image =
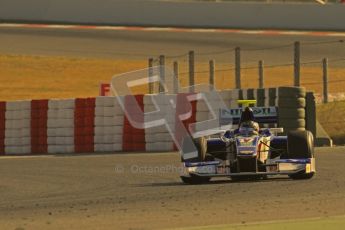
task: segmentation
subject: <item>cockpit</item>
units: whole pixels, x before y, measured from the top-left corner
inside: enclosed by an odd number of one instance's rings
[[[258,131],[260,131],[252,127],[242,126],[240,127],[239,127],[238,131],[238,135],[245,136],[249,136],[258,135]]]

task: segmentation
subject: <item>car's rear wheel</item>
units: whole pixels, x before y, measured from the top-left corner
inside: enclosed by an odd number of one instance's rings
[[[309,131],[291,131],[288,135],[288,152],[287,154],[288,158],[295,159],[309,159],[314,157],[314,139],[312,133]],[[290,178],[295,179],[309,179],[313,177],[314,176],[314,172],[307,173],[304,171],[298,173],[289,175]]]
[[[193,175],[189,175],[191,176],[182,176],[180,177],[182,181],[186,184],[201,184],[206,183],[210,181],[210,177],[204,177]]]

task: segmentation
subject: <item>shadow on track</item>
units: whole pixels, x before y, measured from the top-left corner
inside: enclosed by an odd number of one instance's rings
[[[277,177],[275,178],[270,178],[262,180],[249,180],[233,181],[229,179],[216,180],[210,181],[206,183],[193,185],[185,184],[181,181],[167,182],[147,183],[143,184],[137,184],[133,186],[135,187],[166,187],[185,186],[205,186],[210,185],[229,184],[236,184],[255,183],[267,183],[281,181],[293,181],[293,180],[289,178]]]

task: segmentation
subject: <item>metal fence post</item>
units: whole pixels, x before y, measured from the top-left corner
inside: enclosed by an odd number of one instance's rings
[[[165,92],[165,87],[164,89],[165,85],[165,57],[164,55],[160,55],[159,59],[160,71],[160,78],[159,89],[159,93],[161,93]]]
[[[177,94],[179,93],[179,68],[178,63],[176,60],[173,64],[174,77],[173,82],[173,90],[174,92],[172,93]]]
[[[210,90],[214,90],[215,89],[214,85],[215,87],[215,62],[214,60],[210,60],[209,63],[209,72],[210,70],[209,74],[210,74],[209,78]]]
[[[259,65],[258,73],[259,75],[259,88],[264,88],[264,62],[261,60],[260,60],[258,65]]]
[[[189,82],[190,92],[194,92],[194,87],[195,83],[194,79],[195,75],[194,77],[195,67],[195,62],[194,55],[195,57],[194,51],[190,51],[189,54]]]
[[[323,101],[324,103],[328,103],[328,60],[329,59],[325,58],[323,60]]]
[[[238,89],[242,88],[241,87],[241,54],[240,47],[236,47],[235,50],[235,87]]]
[[[148,61],[148,67],[149,67],[148,71],[148,75],[149,79],[153,76],[153,65],[154,59],[152,58],[151,57]],[[153,82],[149,82],[148,89],[149,87],[149,94],[153,94],[154,92],[154,84]]]
[[[294,43],[294,86],[300,87],[300,41],[299,43],[298,41]]]

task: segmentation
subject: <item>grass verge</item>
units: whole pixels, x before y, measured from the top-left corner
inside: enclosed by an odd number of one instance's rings
[[[334,144],[344,144],[345,142],[345,131],[343,127],[344,127],[345,123],[345,101],[338,101],[320,105],[317,106],[317,114],[318,120],[333,140]]]

